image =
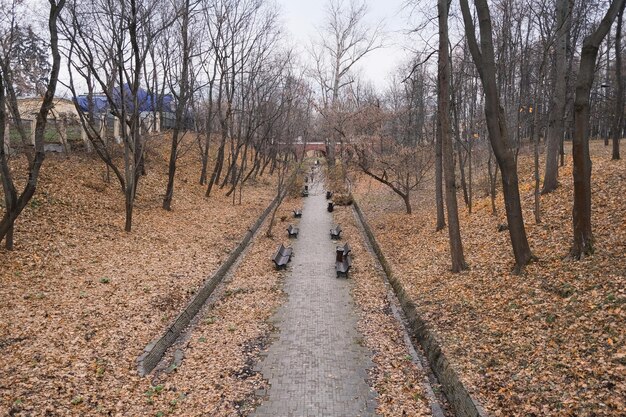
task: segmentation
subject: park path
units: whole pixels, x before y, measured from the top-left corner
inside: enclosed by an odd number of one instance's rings
[[[256,417],[362,417],[375,415],[375,396],[366,381],[368,368],[372,365],[370,358],[372,354],[363,346],[362,338],[357,329],[357,315],[350,291],[350,281],[336,276],[334,266],[335,242],[330,240],[329,230],[333,225],[331,214],[326,211],[325,191],[321,182],[312,183],[310,196],[304,199],[299,238],[291,241],[294,252],[286,277],[284,289],[288,296],[287,302],[278,310],[272,320],[278,331],[278,335],[257,367],[269,384],[268,397],[251,416]]]

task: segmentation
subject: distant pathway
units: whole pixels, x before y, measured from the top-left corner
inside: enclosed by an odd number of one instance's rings
[[[357,317],[350,292],[350,282],[344,278],[336,278],[334,267],[335,242],[330,240],[329,229],[333,226],[331,214],[326,211],[327,204],[322,185],[318,184],[313,186],[309,197],[304,198],[303,214],[299,224],[300,232],[298,239],[291,241],[294,251],[284,287],[289,299],[277,312],[273,320],[279,331],[278,339],[273,342],[258,369],[270,383],[269,398],[251,416],[257,417],[342,417],[373,416],[376,405],[373,393],[366,382],[367,374],[366,369],[372,365],[370,359],[371,353],[362,346],[361,336],[357,330]]]

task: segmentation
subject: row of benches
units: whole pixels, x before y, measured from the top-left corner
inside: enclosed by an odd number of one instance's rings
[[[346,276],[352,265],[351,252],[351,248],[347,242],[342,246],[336,246],[336,253],[335,267],[337,276],[344,275]],[[277,269],[280,269],[286,266],[289,261],[293,251],[291,247],[285,247],[282,242],[272,259]],[[333,240],[339,239],[342,231],[341,226],[337,225],[332,229],[330,229],[330,235]],[[289,237],[298,237],[299,229],[290,224],[287,230]]]
[[[352,265],[351,252],[351,248],[348,243],[347,243],[342,246],[336,246],[336,252],[335,267],[337,276],[343,275],[347,277],[348,272]],[[293,249],[290,247],[286,247],[281,243],[272,259],[277,269],[285,268],[289,261],[293,253]]]
[[[342,246],[336,246],[336,252],[335,267],[337,276],[344,275],[346,276],[352,265],[351,252],[351,248],[347,242]],[[290,260],[293,250],[291,247],[286,247],[281,243],[272,259],[277,269],[284,268]],[[334,228],[330,229],[330,237],[334,240],[340,239],[342,230],[340,225],[336,225]],[[297,237],[299,233],[299,229],[291,224],[287,227],[288,237]],[[295,218],[301,218],[302,214],[302,210],[296,209],[292,211]],[[305,197],[309,195],[308,185],[305,184],[301,195]],[[327,210],[331,213],[334,209],[334,204],[331,200],[328,204]],[[330,199],[333,193],[330,191],[326,191],[326,199]],[[305,177],[305,182],[308,182],[308,177]]]

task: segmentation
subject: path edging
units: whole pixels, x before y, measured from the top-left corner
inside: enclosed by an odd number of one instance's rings
[[[143,353],[136,359],[138,374],[143,377],[153,371],[163,357],[165,353],[176,341],[201,309],[206,301],[225,276],[244,250],[276,204],[279,204],[286,195],[299,169],[296,170],[282,194],[275,197],[253,225],[246,233],[240,243],[230,254],[226,260],[212,275],[202,286],[196,294],[174,321],[171,325],[169,325],[162,335],[148,344],[144,349]]]
[[[411,330],[423,348],[433,371],[438,379],[447,398],[458,417],[489,417],[484,409],[470,394],[459,378],[457,374],[443,352],[435,334],[421,317],[414,303],[410,298],[399,280],[396,278],[358,204],[355,199],[353,203],[354,209],[362,225],[370,244],[374,251],[400,303]]]

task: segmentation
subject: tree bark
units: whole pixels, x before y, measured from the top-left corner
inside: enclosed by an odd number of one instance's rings
[[[438,119],[437,126],[435,148],[435,181],[436,203],[437,218],[436,231],[442,230],[446,225],[445,220],[443,196],[443,181],[442,140],[441,125]]]
[[[9,70],[10,62],[3,62],[0,74],[0,86],[3,90],[2,94],[0,114],[2,117],[0,131],[2,135],[0,146],[0,172],[2,176],[3,186],[6,195],[8,189],[11,198],[11,204],[7,206],[4,216],[0,221],[0,242],[8,237],[6,244],[8,249],[12,248],[13,242],[14,223],[33,196],[36,190],[39,174],[45,158],[44,145],[44,135],[48,114],[53,106],[54,97],[58,80],[61,60],[58,42],[58,30],[57,23],[60,11],[64,6],[66,0],[61,0],[57,3],[53,0],[49,0],[50,8],[48,19],[48,28],[50,35],[50,48],[53,61],[45,93],[39,110],[36,116],[35,139],[35,151],[33,159],[29,158],[28,179],[22,193],[18,196],[9,171],[8,157],[5,153],[4,140],[4,130],[6,126],[6,112],[4,91],[5,85],[5,70]],[[15,96],[10,98],[14,100]]]
[[[563,138],[565,127],[566,80],[567,73],[566,68],[567,63],[566,56],[567,36],[568,38],[570,17],[569,8],[569,0],[556,0],[556,13],[557,19],[556,23],[555,56],[555,85],[554,92],[552,96],[546,140],[546,150],[545,173],[542,191],[542,195],[551,192],[557,188],[558,184],[558,167],[559,147]]]
[[[170,211],[174,190],[174,183],[178,153],[179,138],[183,135],[186,129],[185,118],[186,108],[189,95],[189,70],[190,48],[188,36],[190,5],[188,0],[185,2],[181,26],[182,54],[181,79],[175,118],[176,116],[175,126],[172,135],[168,174],[168,181],[162,207],[166,210]]]
[[[617,19],[617,23],[615,43],[616,65],[616,83],[617,87],[616,91],[615,106],[612,133],[612,160],[620,160],[620,149],[619,145],[623,129],[624,115],[624,81],[622,71],[622,53],[621,49],[622,25],[625,2],[623,3]]]
[[[510,237],[515,259],[515,271],[519,272],[534,258],[531,252],[525,230],[520,199],[516,161],[514,154],[508,145],[508,134],[504,109],[501,107],[499,93],[496,83],[496,69],[492,36],[492,26],[489,8],[487,0],[474,0],[478,17],[480,32],[480,49],[477,41],[472,17],[467,0],[461,0],[461,5],[469,49],[480,76],[485,94],[485,112],[490,141],[501,172],[505,205]]]
[[[594,242],[591,221],[591,174],[592,164],[589,152],[589,122],[590,110],[589,99],[594,77],[596,63],[599,47],[623,5],[625,0],[613,0],[596,30],[584,39],[583,43],[577,80],[574,107],[574,134],[572,143],[574,191],[573,218],[573,242],[569,255],[573,259],[579,259],[594,252]]]
[[[468,268],[464,258],[458,214],[455,177],[455,166],[453,158],[453,149],[450,118],[450,73],[448,39],[448,15],[449,5],[448,0],[438,0],[439,42],[438,75],[438,114],[441,136],[446,195],[446,204],[448,220],[448,226],[452,272],[459,272]]]

